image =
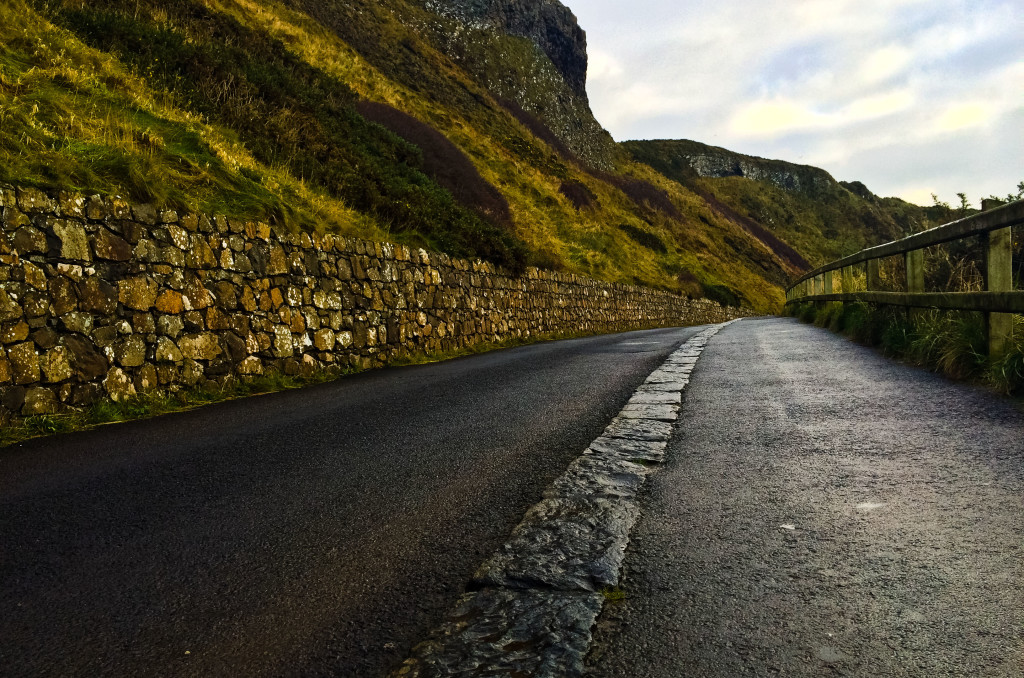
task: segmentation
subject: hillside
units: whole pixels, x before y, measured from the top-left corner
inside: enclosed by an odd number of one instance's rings
[[[750,156],[689,140],[628,141],[622,144],[635,160],[644,163],[703,197],[719,211],[738,223],[782,256],[788,257],[803,268],[814,267],[867,247],[903,237],[950,220],[953,216],[947,209],[919,207],[895,198],[879,198],[860,182],[839,182],[824,170],[814,167]],[[793,259],[793,249],[802,260]]]
[[[461,257],[480,257],[516,270],[530,264],[616,282],[637,283],[768,311],[779,309],[784,281],[809,263],[890,233],[896,224],[877,203],[829,183],[830,208],[822,213],[814,199],[759,180],[692,176],[632,144],[618,145],[594,118],[585,95],[586,41],[570,10],[554,0],[276,0],[97,0],[8,0],[0,9],[0,183],[125,196],[134,201],[270,221],[277,229],[317,230],[430,248]]]

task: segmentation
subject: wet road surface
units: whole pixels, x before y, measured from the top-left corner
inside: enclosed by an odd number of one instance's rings
[[[34,442],[0,452],[0,676],[382,676],[397,665],[453,604],[477,566],[500,545],[549,483],[601,432],[647,375],[697,329],[651,331],[542,344],[431,365],[371,372],[315,387],[226,403],[191,412]]]
[[[632,534],[624,572],[625,601],[605,605],[589,660],[591,677],[876,676],[1024,676],[1024,416],[1020,405],[986,391],[899,364],[826,331],[788,319],[744,320],[729,326],[710,341],[693,374],[664,467],[647,484],[642,516]]]

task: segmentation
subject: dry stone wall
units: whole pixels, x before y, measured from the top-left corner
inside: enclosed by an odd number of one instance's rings
[[[471,262],[397,245],[316,234],[275,233],[268,224],[130,205],[122,199],[0,187],[0,416],[47,414],[109,398],[121,400],[141,392],[163,391],[260,375],[272,370],[288,374],[380,365],[401,354],[457,349],[473,343],[555,332],[605,332],[632,328],[720,322],[743,314],[739,310],[639,287],[605,283],[571,275],[534,269],[515,277],[485,262]]]

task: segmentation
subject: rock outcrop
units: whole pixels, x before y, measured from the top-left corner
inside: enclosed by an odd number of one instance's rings
[[[612,170],[621,154],[611,136],[594,117],[586,92],[587,58],[585,33],[570,10],[556,0],[420,0],[425,8],[450,22],[443,30],[433,30],[433,40],[439,48],[491,93],[514,115],[537,135],[550,143],[552,136],[559,140],[552,145],[564,156],[582,161],[585,165],[604,170]]]
[[[573,93],[585,101],[587,65],[586,36],[570,9],[557,0],[428,0],[425,6],[441,15],[456,19],[470,26],[493,29],[512,35],[529,39],[550,59],[571,89]]]
[[[772,160],[740,154],[723,148],[712,146],[689,140],[658,140],[648,141],[625,142],[624,146],[639,160],[647,162],[649,158],[644,147],[656,145],[662,158],[668,159],[676,168],[687,167],[700,177],[720,178],[734,176],[743,177],[772,184],[784,190],[811,195],[815,195],[838,188],[840,184],[827,172],[819,168],[777,160]]]

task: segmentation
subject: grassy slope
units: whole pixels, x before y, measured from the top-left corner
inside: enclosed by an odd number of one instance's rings
[[[308,3],[319,16],[308,15],[304,4],[245,0],[103,0],[86,4],[77,0],[35,5],[9,0],[0,7],[0,181],[126,195],[136,199],[434,247],[462,256],[481,256],[512,265],[534,263],[616,281],[634,282],[747,302],[762,311],[779,308],[781,284],[793,269],[694,192],[639,163],[622,160],[611,179],[558,152],[512,115],[472,76],[438,50],[419,26],[435,19],[403,0]],[[510,223],[498,223],[461,204],[428,175],[420,149],[358,115],[354,106],[357,98],[389,104],[438,130],[469,157],[483,179],[498,188],[509,204]],[[516,55],[518,70],[551,68],[520,39],[494,35],[485,52]],[[622,181],[625,176],[657,187],[667,196],[675,216],[636,197]],[[582,184],[596,199],[593,206],[579,210],[559,190],[567,182]]]
[[[680,184],[719,201],[742,217],[750,220],[773,236],[796,249],[813,267],[857,251],[944,223],[952,217],[950,211],[919,207],[894,198],[877,198],[861,187],[862,196],[847,189],[822,170],[788,163],[744,156],[694,142],[681,141],[632,141],[622,144],[637,161],[646,163]],[[795,175],[801,182],[802,190],[787,190],[768,181],[757,181],[739,176],[715,178],[699,177],[681,157],[684,153],[717,153],[743,159],[764,170]]]

